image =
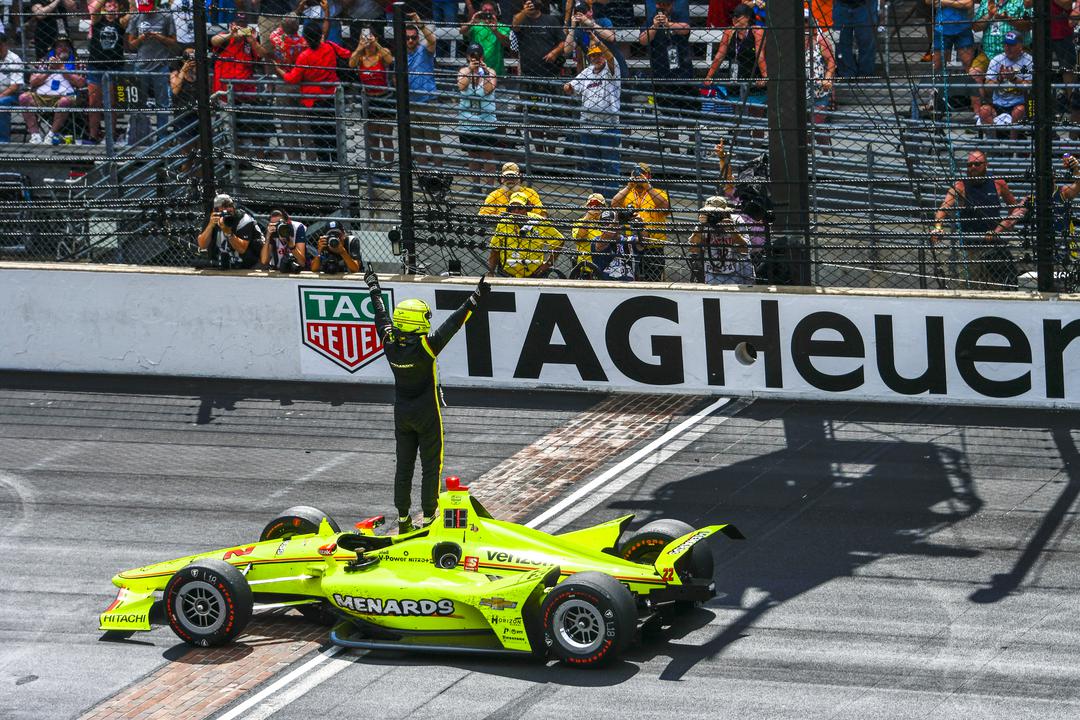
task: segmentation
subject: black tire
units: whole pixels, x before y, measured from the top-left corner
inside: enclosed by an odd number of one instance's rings
[[[282,512],[265,526],[260,535],[260,541],[275,539],[285,539],[296,535],[309,534],[317,532],[323,518],[327,519],[334,532],[340,532],[340,528],[334,519],[317,508],[306,506],[294,506]]]
[[[631,534],[619,547],[618,556],[629,561],[652,566],[663,548],[672,541],[694,531],[693,527],[684,522],[672,519],[661,519],[649,523]],[[713,554],[705,542],[699,542],[692,548],[687,569],[695,579],[712,579],[714,570]]]
[[[541,618],[544,644],[549,652],[564,663],[580,667],[596,667],[614,660],[631,642],[635,633],[637,616],[636,605],[632,594],[625,586],[610,576],[599,572],[581,572],[573,575],[549,591],[541,607]]]
[[[194,646],[208,647],[226,644],[244,629],[252,616],[253,596],[246,579],[240,571],[226,562],[216,559],[207,559],[190,564],[175,573],[166,586],[164,593],[165,614],[171,628],[180,639]]]

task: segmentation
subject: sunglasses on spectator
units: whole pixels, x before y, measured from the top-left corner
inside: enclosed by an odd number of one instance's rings
[[[981,166],[986,164],[986,161],[968,161],[967,164],[969,166]]]

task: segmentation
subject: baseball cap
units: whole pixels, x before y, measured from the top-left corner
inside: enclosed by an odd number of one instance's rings
[[[482,46],[476,43],[473,43],[468,46],[466,53],[466,57],[471,57],[478,56],[483,58],[484,54],[484,51]]]
[[[1004,45],[1013,45],[1020,44],[1020,37],[1018,33],[1014,31],[1010,31],[1005,34],[1004,39]]]
[[[520,168],[515,162],[507,162],[502,165],[500,175],[503,176],[511,175],[520,176]]]
[[[699,212],[731,212],[731,207],[727,199],[722,196],[712,196],[707,198],[704,205],[700,208]]]
[[[615,223],[617,219],[616,213],[612,210],[604,210],[601,214],[599,219],[601,223],[608,224]]]
[[[526,206],[530,205],[528,196],[522,192],[515,192],[510,197],[508,205],[515,205]]]
[[[598,193],[591,193],[587,198],[586,205],[593,202],[598,202],[602,205],[606,205],[606,200],[602,194]]]
[[[587,57],[598,53],[602,53],[603,49],[598,42],[592,42],[587,51]]]
[[[326,231],[327,233],[334,232],[340,232],[344,233],[345,229],[341,222],[336,220],[332,220],[327,224]]]
[[[632,177],[643,176],[651,177],[651,166],[643,162],[641,162],[634,165],[631,169],[630,174]]]
[[[215,196],[213,203],[214,209],[219,209],[226,206],[233,206],[236,204],[230,195],[222,193]]]

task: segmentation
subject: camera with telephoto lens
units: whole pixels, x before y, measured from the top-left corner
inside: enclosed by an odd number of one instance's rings
[[[629,223],[635,219],[636,215],[636,209],[633,207],[621,207],[615,209],[617,222],[624,224]]]
[[[219,211],[224,226],[231,231],[235,231],[239,223],[240,216],[235,208],[225,207]]]
[[[291,274],[300,273],[303,269],[297,259],[291,252],[288,252],[282,256],[277,266],[277,270],[282,273],[289,273]]]
[[[287,242],[293,241],[295,232],[291,222],[282,220],[277,226],[275,231],[276,237],[280,240]]]
[[[723,211],[710,211],[705,213],[706,221],[706,225],[716,226],[721,224],[722,222],[730,220],[730,213]]]
[[[327,246],[332,249],[338,249],[341,244],[341,236],[337,234],[332,234],[327,237]]]

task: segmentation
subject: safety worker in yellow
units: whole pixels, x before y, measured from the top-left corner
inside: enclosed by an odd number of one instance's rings
[[[525,185],[522,176],[519,166],[513,162],[507,162],[502,165],[499,179],[500,185],[489,193],[478,212],[479,216],[496,216],[501,215],[507,211],[510,197],[517,192],[524,192],[528,197],[530,206],[533,212],[545,217],[547,213],[543,206],[540,196],[534,189]]]
[[[556,251],[561,248],[564,238],[551,222],[531,209],[528,195],[518,192],[510,197],[507,212],[500,217],[491,240],[488,261],[488,272],[510,277],[527,278],[542,278],[549,276],[554,264]]]
[[[444,451],[444,437],[441,413],[442,393],[439,383],[436,357],[479,306],[490,288],[483,277],[467,300],[435,330],[431,330],[431,310],[427,303],[418,299],[406,299],[396,305],[391,316],[384,305],[377,275],[369,269],[364,275],[374,310],[376,328],[395,381],[394,419],[395,423],[396,467],[394,485],[394,500],[398,513],[398,534],[409,532],[416,528],[410,515],[412,480],[418,449],[420,454],[422,481],[421,486],[422,526],[428,525],[435,519]]]

